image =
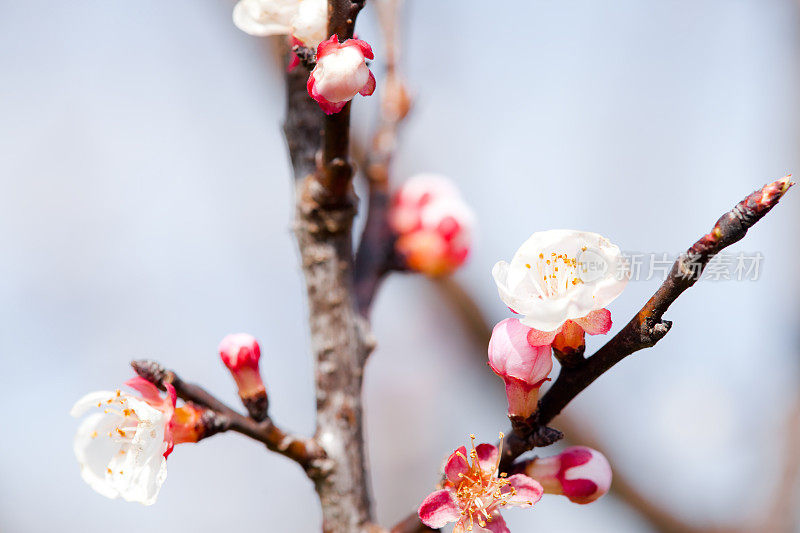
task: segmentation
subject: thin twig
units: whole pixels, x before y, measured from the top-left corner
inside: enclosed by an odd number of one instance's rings
[[[604,372],[624,357],[639,350],[653,345],[665,335],[672,323],[660,320],[664,313],[680,294],[696,282],[705,266],[721,250],[743,238],[748,230],[774,206],[793,183],[786,177],[763,187],[746,198],[718,220],[711,232],[699,240],[676,261],[667,279],[639,313],[613,338],[592,357],[571,368],[564,368],[553,386],[545,395],[540,404],[540,412],[531,425],[521,426],[528,432],[519,436],[520,427],[516,427],[506,451],[512,447],[511,453],[505,456],[501,469],[508,471],[514,459],[532,447],[531,442],[537,431],[542,431],[569,401]],[[742,531],[736,528],[698,527],[688,525],[642,495],[618,474],[615,478],[614,489],[617,495],[643,514],[655,526],[664,533],[692,532],[696,533],[731,532]],[[439,281],[437,286],[457,308],[462,318],[474,332],[474,337],[482,349],[488,342],[491,331],[478,306],[465,290],[452,279]],[[778,490],[792,495],[776,498],[775,509],[785,510],[794,493],[790,488],[794,488],[800,466],[800,460],[789,460],[787,464],[785,476]],[[397,533],[413,533],[426,531],[425,527],[413,513],[399,524]],[[794,438],[800,439],[800,407],[790,433],[789,450],[795,450]],[[580,436],[576,425],[570,429],[573,438],[584,444],[593,442],[591,436],[585,433]],[[588,374],[581,380],[574,381],[561,378],[573,373],[579,377]],[[561,385],[561,389],[556,388],[560,381],[573,386]],[[589,365],[599,355],[596,365]],[[591,375],[587,369],[597,372]]]
[[[349,158],[350,118],[351,103],[349,101],[340,112],[325,116],[321,161],[316,177],[319,187],[309,190],[320,203],[334,206],[351,202],[351,182],[353,171]],[[357,15],[364,6],[365,0],[328,0],[328,35],[337,35],[340,42],[353,37],[354,27]]]
[[[657,530],[663,533],[712,533],[713,529],[691,525],[680,519],[667,509],[637,490],[630,480],[622,473],[621,468],[614,468],[614,479],[611,489],[613,495],[626,503],[642,515]],[[472,333],[478,353],[484,356],[491,334],[491,327],[474,298],[452,277],[436,280],[436,285],[440,292],[461,318],[467,330]],[[609,457],[607,447],[602,444],[584,422],[577,422],[563,413],[556,419],[557,425],[564,433],[569,442],[597,449]],[[609,458],[612,464],[616,464],[613,458]]]
[[[720,251],[743,238],[748,230],[774,207],[792,184],[789,176],[766,185],[748,196],[720,218],[711,231],[700,239],[676,260],[667,278],[655,293],[639,312],[626,326],[591,357],[570,368],[563,368],[556,380],[540,401],[539,410],[526,424],[515,424],[515,430],[508,436],[500,469],[507,470],[518,456],[539,444],[535,441],[551,420],[576,396],[601,375],[627,356],[639,350],[654,346],[669,330],[672,324],[662,319],[663,314],[680,295],[697,281],[708,262]]]
[[[214,429],[218,431],[230,430],[247,436],[264,444],[271,450],[293,460],[302,466],[311,476],[318,475],[326,469],[326,456],[324,450],[312,439],[289,434],[275,425],[268,416],[263,422],[258,422],[235,411],[200,386],[183,381],[174,371],[168,370],[155,361],[139,360],[132,361],[131,365],[137,374],[163,390],[166,383],[172,384],[179,398],[211,410],[219,415],[214,421],[220,426]]]

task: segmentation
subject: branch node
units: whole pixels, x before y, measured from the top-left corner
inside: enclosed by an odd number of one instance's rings
[[[229,418],[224,415],[208,409],[205,409],[201,417],[201,423],[203,430],[200,436],[202,440],[218,433],[224,432],[230,429],[231,422]]]
[[[155,361],[151,360],[135,360],[130,363],[136,374],[159,387],[163,391],[165,383],[171,383],[176,379],[172,372],[165,369],[162,365]]]
[[[315,51],[311,48],[299,45],[294,45],[292,48],[292,52],[296,55],[301,64],[308,70],[310,71],[314,69],[316,65],[316,55]]]
[[[563,351],[553,348],[553,354],[563,368],[574,368],[585,362],[584,352],[585,354],[585,344],[574,350],[567,350]]]
[[[564,435],[562,432],[554,428],[546,426],[538,426],[529,439],[530,447],[546,447],[562,439]]]

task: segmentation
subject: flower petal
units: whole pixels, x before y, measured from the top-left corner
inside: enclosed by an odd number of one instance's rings
[[[448,523],[456,521],[462,516],[459,508],[457,502],[449,490],[443,489],[431,493],[422,503],[418,512],[420,520],[427,526],[436,529],[443,527]]]
[[[529,329],[516,318],[509,318],[498,323],[493,329],[488,348],[488,353],[490,364],[493,370],[504,378],[511,377],[521,380],[531,386],[541,383],[548,376],[552,369],[552,359],[549,345],[539,346],[532,346],[529,337]]]
[[[366,41],[358,39],[348,39],[342,44],[349,46],[357,46],[361,51],[365,58],[370,60],[374,59],[374,55],[371,47]]]
[[[363,88],[358,92],[364,96],[369,96],[373,94],[375,90],[376,85],[376,81],[374,76],[370,69],[369,73],[369,77],[367,82]]]
[[[305,46],[316,49],[319,43],[327,37],[327,19],[328,7],[327,0],[301,0],[298,2],[295,0],[296,10],[294,15],[291,20],[291,24],[293,29],[293,36],[303,42]]]
[[[470,470],[467,458],[468,457],[466,447],[462,446],[453,452],[449,457],[445,465],[445,475],[448,480],[449,481],[455,484],[460,483],[462,476],[459,474],[467,474]]]
[[[504,493],[513,488],[515,493],[508,501],[507,506],[528,506],[537,503],[541,498],[544,492],[543,488],[539,482],[524,474],[515,474],[508,478],[508,484],[504,488]]]
[[[477,460],[484,475],[492,474],[495,472],[498,462],[498,458],[499,452],[497,447],[488,443],[478,444],[476,448]]]
[[[322,58],[336,50],[340,47],[337,36],[333,35],[326,40],[323,40],[319,45],[317,49],[317,62],[319,62]]]
[[[567,230],[552,230],[534,233],[516,252],[511,262],[502,267],[498,264],[493,272],[501,298],[512,310],[523,315],[521,322],[527,326],[542,331],[553,331],[560,327],[566,320],[583,318],[593,311],[604,307],[619,295],[627,283],[629,275],[619,248],[597,233]]]
[[[74,438],[73,447],[74,452],[81,469],[81,477],[95,491],[108,498],[115,498],[119,496],[119,492],[108,476],[108,465],[113,457],[119,454],[123,446],[109,436],[124,419],[120,416],[98,412],[94,413],[83,420]]]
[[[104,404],[107,404],[110,399],[113,403],[113,400],[116,396],[116,392],[108,391],[95,391],[87,394],[80,399],[75,403],[70,411],[70,415],[74,417],[79,417],[86,413],[90,409],[100,407]]]
[[[486,523],[486,525],[482,527],[478,526],[473,529],[477,532],[483,530],[487,531],[491,533],[511,533],[505,521],[501,515],[497,512],[492,515],[491,521]]]
[[[295,10],[294,2],[290,0],[280,0],[276,2],[272,0],[265,5],[259,0],[240,0],[233,9],[233,22],[241,30],[251,35],[260,36],[287,34],[291,33],[290,20]]]

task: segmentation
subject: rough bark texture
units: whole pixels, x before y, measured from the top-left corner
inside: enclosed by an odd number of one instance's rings
[[[367,469],[362,431],[362,415],[361,390],[364,364],[373,346],[366,324],[356,311],[352,288],[352,256],[351,229],[355,208],[349,203],[322,208],[313,198],[314,179],[310,177],[299,183],[296,231],[307,288],[311,344],[316,363],[317,409],[317,440],[333,463],[332,471],[315,480],[322,507],[323,529],[326,533],[367,531],[371,518]]]
[[[296,178],[296,215],[295,230],[307,289],[311,346],[315,362],[317,405],[317,429],[315,439],[325,452],[331,466],[325,473],[314,478],[322,509],[324,533],[352,533],[373,530],[363,430],[362,385],[364,365],[374,346],[367,324],[356,311],[353,282],[352,226],[357,204],[352,188],[352,167],[349,161],[349,104],[337,114],[325,116],[307,95],[304,81],[307,75],[291,73],[287,81],[287,116],[284,128]],[[329,33],[338,35],[341,41],[351,36],[356,15],[363,4],[346,0],[329,0]]]
[[[308,72],[302,68],[295,68],[286,75],[286,116],[283,128],[286,141],[292,164],[295,179],[300,180],[316,171],[316,156],[320,148],[323,119],[317,103],[308,96],[306,85],[308,77]]]

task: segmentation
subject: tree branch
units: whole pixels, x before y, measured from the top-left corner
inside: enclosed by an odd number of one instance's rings
[[[297,462],[311,477],[318,476],[328,468],[325,452],[314,440],[289,434],[277,427],[268,416],[263,422],[258,422],[239,413],[219,400],[200,386],[183,381],[174,371],[168,370],[155,361],[137,360],[130,363],[138,375],[164,390],[167,382],[174,387],[179,398],[209,409],[218,415],[214,418],[215,432],[232,431],[245,435],[266,445],[267,448]]]
[[[351,102],[348,102],[341,111],[324,117],[324,130],[321,162],[316,178],[320,188],[312,189],[316,200],[325,204],[336,205],[349,203],[353,170],[349,160],[350,114]],[[365,0],[328,0],[328,35],[337,35],[340,42],[353,37],[354,27],[357,15],[364,5]]]
[[[581,361],[573,368],[563,368],[551,391],[555,388],[564,375],[574,372],[580,375],[590,369],[601,369],[597,374],[590,374],[582,381],[563,381],[577,387],[571,389],[562,384],[562,392],[549,397],[550,391],[545,394],[539,407],[543,414],[532,424],[522,427],[530,431],[516,440],[517,449],[512,451],[510,461],[507,456],[501,469],[508,471],[514,459],[529,449],[532,434],[551,421],[572,398],[617,362],[635,351],[654,345],[668,331],[670,323],[660,321],[663,314],[680,294],[696,282],[705,266],[721,250],[743,238],[747,231],[774,206],[793,183],[787,177],[767,185],[750,195],[719,219],[710,233],[699,240],[684,254],[674,264],[669,276],[644,307],[625,327],[590,359]],[[616,473],[612,491],[638,511],[660,531],[667,533],[691,532],[698,533],[738,532],[745,530],[736,528],[696,527],[685,523],[637,491],[627,480]],[[800,399],[790,421],[787,446],[788,457],[772,510],[764,522],[770,527],[783,522],[791,511],[791,500],[800,470],[800,462],[792,452],[800,438]],[[437,287],[459,314],[483,353],[492,331],[475,300],[452,278],[437,280]],[[593,437],[577,424],[569,424],[568,419],[562,418],[560,425],[565,428],[575,442],[599,448]],[[414,512],[394,528],[392,533],[414,533],[427,531]],[[588,366],[599,354],[603,365]]]
[[[314,173],[316,169],[316,156],[320,148],[323,120],[317,103],[309,97],[306,84],[308,77],[308,73],[298,67],[287,73],[286,84],[286,116],[283,127],[285,137],[292,164],[295,179],[300,180]],[[289,54],[283,53],[284,58]],[[286,64],[284,60],[284,69]]]
[[[517,425],[507,440],[501,468],[509,469],[514,459],[537,444],[530,440],[540,433],[553,418],[576,396],[601,375],[627,356],[639,350],[655,345],[670,330],[671,322],[662,320],[662,316],[675,300],[698,280],[707,263],[720,251],[743,238],[748,230],[774,207],[783,195],[793,184],[788,177],[766,185],[748,196],[720,218],[711,231],[700,239],[676,260],[667,278],[641,310],[624,328],[593,355],[572,367],[564,367],[554,383],[541,399],[538,412],[523,425]]]
[[[349,103],[338,113],[321,118],[321,112],[307,95],[305,85],[290,74],[288,80],[289,102],[284,130],[292,157],[296,181],[296,205],[295,228],[308,297],[311,348],[314,355],[317,399],[317,428],[315,439],[324,450],[331,463],[325,474],[314,479],[321,505],[324,533],[350,533],[371,530],[372,515],[363,431],[362,383],[364,366],[374,344],[368,325],[357,312],[353,288],[352,225],[356,210],[356,200],[352,188],[352,167],[349,161]],[[356,17],[364,1],[329,0],[329,33],[338,35],[341,40],[351,37]],[[323,130],[321,152],[319,142],[319,123]],[[318,164],[315,169],[311,164],[319,150]],[[309,104],[316,108],[312,113],[308,108]]]

